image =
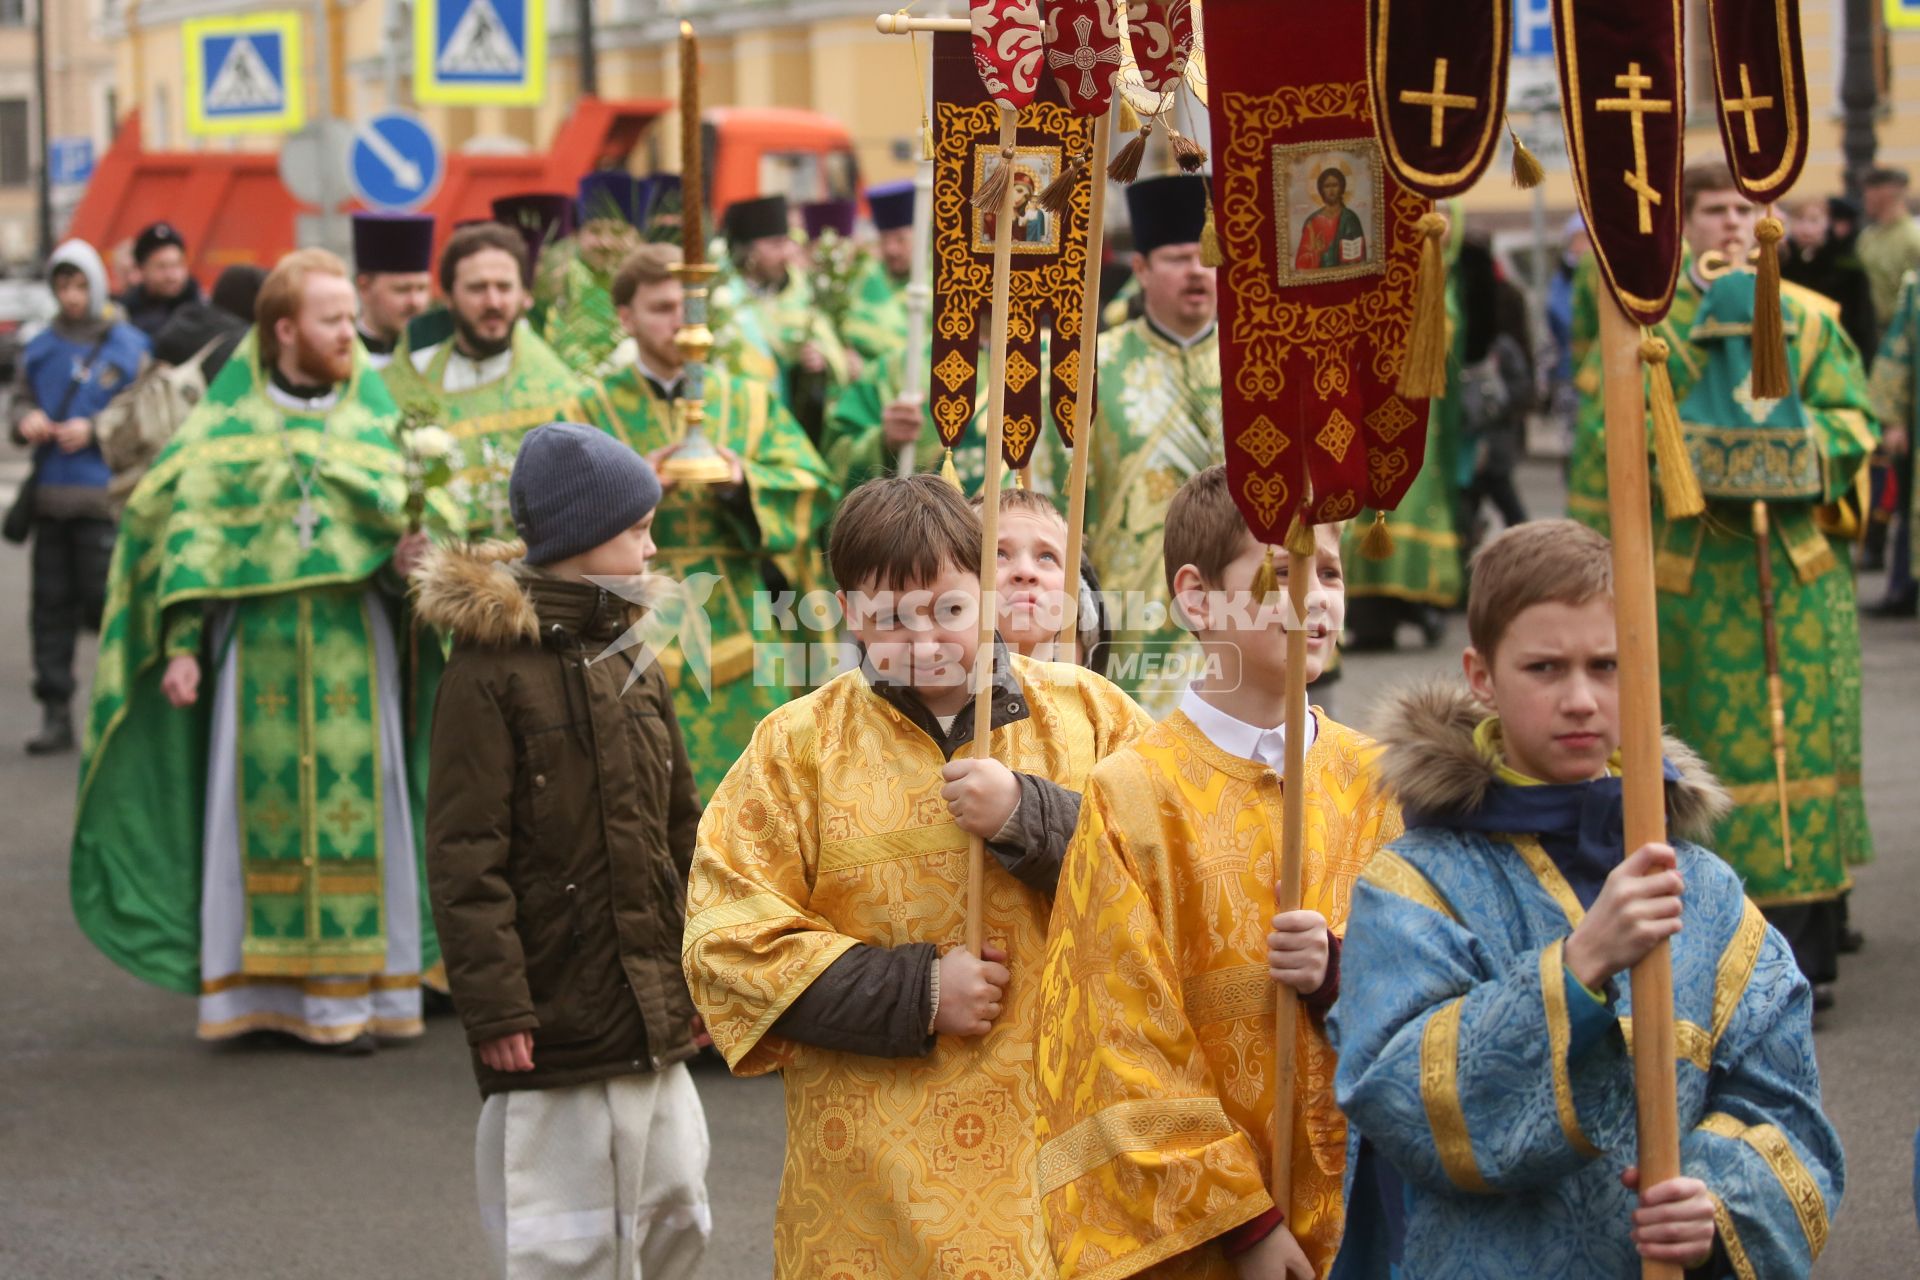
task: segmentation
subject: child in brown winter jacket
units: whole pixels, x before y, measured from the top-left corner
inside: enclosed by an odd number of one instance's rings
[[[675,1278],[693,1273],[711,1228],[705,1181],[709,1144],[703,1110],[684,1061],[696,1053],[694,1012],[679,965],[687,874],[701,810],[668,684],[641,646],[618,647],[636,615],[621,580],[639,581],[655,548],[649,531],[662,488],[649,465],[625,445],[590,427],[560,423],[537,428],[523,440],[508,488],[512,514],[524,544],[440,549],[417,577],[420,616],[454,638],[433,722],[426,860],[434,912],[453,996],[472,1046],[483,1102],[476,1153],[481,1213],[501,1274],[515,1279],[560,1276]]]

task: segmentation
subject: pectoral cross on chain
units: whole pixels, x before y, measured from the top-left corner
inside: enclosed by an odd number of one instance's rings
[[[1749,154],[1757,154],[1760,149],[1756,120],[1758,112],[1774,108],[1775,100],[1772,95],[1755,95],[1752,88],[1749,64],[1741,63],[1739,69],[1742,96],[1723,101],[1723,108],[1729,116],[1741,116],[1744,122],[1746,147]]]
[[[1642,97],[1642,93],[1653,88],[1653,78],[1642,73],[1640,62],[1630,62],[1628,71],[1614,79],[1616,87],[1627,92],[1627,97],[1595,100],[1595,110],[1604,113],[1626,113],[1630,115],[1635,168],[1623,174],[1624,184],[1636,193],[1638,204],[1638,229],[1641,234],[1653,233],[1652,206],[1664,203],[1663,194],[1650,184],[1644,118],[1649,114],[1670,114],[1673,109],[1672,99],[1653,99]]]
[[[1449,73],[1449,59],[1437,58],[1434,65],[1432,89],[1428,92],[1405,90],[1400,93],[1399,100],[1404,104],[1430,108],[1430,146],[1437,148],[1443,144],[1443,132],[1446,112],[1451,109],[1471,110],[1478,106],[1478,97],[1446,92]]]
[[[298,545],[302,552],[310,551],[313,545],[315,528],[320,521],[320,517],[311,499],[303,496],[298,506],[294,520],[298,533]]]

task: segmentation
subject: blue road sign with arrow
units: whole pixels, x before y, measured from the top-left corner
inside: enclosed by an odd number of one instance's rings
[[[438,190],[444,171],[443,155],[434,136],[420,120],[410,114],[395,112],[374,117],[357,127],[347,169],[355,192],[362,202],[376,209],[412,211],[429,201]]]

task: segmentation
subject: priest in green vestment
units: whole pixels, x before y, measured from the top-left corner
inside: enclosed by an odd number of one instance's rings
[[[1788,284],[1782,300],[1794,397],[1784,402],[1757,401],[1751,394],[1752,277],[1743,270],[1710,280],[1702,258],[1711,251],[1736,264],[1746,263],[1758,211],[1735,188],[1723,164],[1691,166],[1683,178],[1684,230],[1692,253],[1672,311],[1654,332],[1670,345],[1669,365],[1689,450],[1708,505],[1700,518],[1669,519],[1656,499],[1655,538],[1664,718],[1671,731],[1699,751],[1735,801],[1711,846],[1740,873],[1748,894],[1787,938],[1821,1001],[1835,974],[1848,863],[1866,860],[1873,848],[1861,789],[1862,679],[1857,606],[1846,537],[1858,537],[1867,461],[1877,442],[1865,371],[1831,301]],[[1772,741],[1753,505],[1766,503],[1786,722],[1789,844],[1783,835]]]
[[[541,255],[541,272],[549,296],[541,312],[541,334],[564,364],[583,378],[596,378],[612,356],[623,335],[611,294],[613,279],[622,263],[642,242],[641,228],[646,225],[651,185],[622,170],[596,170],[582,177],[579,188],[579,230],[557,252]]]
[[[460,229],[448,240],[439,265],[439,278],[448,306],[414,320],[385,377],[395,400],[409,410],[422,405],[454,436],[459,451],[452,493],[465,509],[465,535],[510,537],[513,525],[507,503],[507,483],[520,439],[534,427],[555,420],[582,420],[599,393],[570,370],[527,320],[529,268],[526,243],[513,229],[485,222]]]
[[[655,570],[677,580],[717,579],[705,604],[710,630],[709,688],[704,691],[671,649],[661,655],[701,795],[709,796],[742,752],[761,719],[787,701],[810,668],[806,634],[754,625],[757,617],[771,623],[782,614],[772,608],[755,609],[756,593],[798,589],[807,573],[803,562],[831,514],[837,494],[826,465],[797,423],[766,387],[713,363],[705,370],[705,433],[733,468],[728,483],[713,485],[674,483],[665,464],[681,442],[683,429],[674,412],[685,381],[684,357],[673,341],[683,322],[683,286],[673,273],[679,251],[664,245],[646,245],[631,255],[616,277],[612,296],[636,349],[633,361],[609,376],[587,419],[648,458],[665,490],[654,521]]]
[[[130,497],[114,554],[83,762],[70,876],[80,927],[111,959],[141,978],[199,998],[199,1035],[209,1039],[267,1030],[360,1051],[422,1031],[420,982],[439,957],[421,884],[418,840],[424,780],[424,724],[407,713],[427,700],[438,669],[436,646],[410,644],[403,576],[424,552],[425,534],[409,531],[409,492],[394,402],[355,339],[354,290],[344,263],[320,250],[300,250],[282,261],[261,288],[255,328]],[[425,514],[446,528],[456,515],[437,493]]]
[[[866,195],[876,238],[872,251],[866,254],[853,283],[851,306],[839,329],[844,344],[869,364],[903,350],[907,339],[906,291],[911,276],[915,203],[914,184],[910,179],[869,188]]]
[[[832,398],[851,379],[847,353],[829,320],[817,309],[807,274],[796,266],[797,246],[791,235],[787,201],[778,195],[737,202],[728,208],[723,220],[731,261],[713,290],[711,326],[719,340],[718,357],[748,377],[771,381],[794,417],[818,445]]]
[[[1096,415],[1086,490],[1086,547],[1117,621],[1107,674],[1157,718],[1174,709],[1193,675],[1192,664],[1200,655],[1190,633],[1172,614],[1162,554],[1165,517],[1173,494],[1199,471],[1224,462],[1215,269],[1202,264],[1198,241],[1206,218],[1206,178],[1177,174],[1138,180],[1125,191],[1135,244],[1131,268],[1145,306],[1141,314],[1099,335]],[[1066,460],[1052,465],[1059,488],[1066,488]],[[1049,451],[1062,452],[1050,435]]]

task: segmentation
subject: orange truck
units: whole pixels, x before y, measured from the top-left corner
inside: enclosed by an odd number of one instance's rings
[[[188,245],[193,273],[208,286],[227,265],[270,265],[295,246],[296,217],[311,209],[298,203],[281,183],[276,152],[156,152],[143,149],[138,114],[130,115],[97,167],[68,232],[108,252],[163,217],[179,229]],[[581,175],[600,168],[653,168],[659,152],[648,132],[676,105],[669,99],[586,99],[580,102],[545,151],[514,155],[452,153],[441,186],[423,211],[436,215],[441,242],[459,221],[487,217],[497,197],[536,191],[574,193]],[[784,194],[794,201],[857,197],[860,188],[858,166],[847,126],[828,116],[796,109],[719,107],[703,112],[704,173],[710,226],[732,202],[765,194]]]

